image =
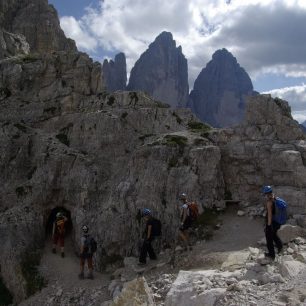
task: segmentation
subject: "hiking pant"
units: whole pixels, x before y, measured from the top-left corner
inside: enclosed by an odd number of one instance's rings
[[[152,242],[154,238],[150,238],[152,239],[145,239],[142,245],[140,252],[139,262],[144,263],[146,263],[147,252],[149,255],[150,259],[156,259],[156,255],[152,247],[151,242]]]
[[[64,240],[65,236],[64,234],[56,233],[55,233],[53,237],[53,244],[56,245],[59,243],[60,248],[61,247],[64,247]]]
[[[87,254],[85,255],[81,255],[80,261],[80,265],[83,269],[85,265],[85,263],[87,260],[88,269],[92,269],[91,270],[93,269],[93,264],[92,255]]]
[[[265,232],[267,245],[269,256],[274,259],[275,257],[274,242],[279,252],[283,247],[283,244],[280,238],[278,237],[277,232],[280,228],[281,225],[273,221],[271,226],[266,225]]]

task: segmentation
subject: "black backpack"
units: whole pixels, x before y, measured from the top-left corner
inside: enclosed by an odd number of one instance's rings
[[[90,237],[86,237],[85,244],[85,251],[88,253],[92,254],[96,252],[97,250],[97,243],[94,238]]]
[[[152,235],[153,237],[160,236],[161,236],[161,221],[155,218],[153,218],[152,221]]]

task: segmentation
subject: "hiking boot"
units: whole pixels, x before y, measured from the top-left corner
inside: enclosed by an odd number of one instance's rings
[[[62,259],[63,258],[65,257],[65,253],[63,251],[61,254]]]
[[[81,273],[78,275],[79,279],[84,279],[84,273]]]
[[[283,250],[283,247],[277,249],[279,250],[277,251],[278,255],[282,254]]]
[[[89,273],[87,278],[93,280],[94,278],[92,273]]]
[[[52,250],[53,255],[54,254],[56,254],[56,249],[54,247]]]
[[[264,253],[265,258],[266,258],[270,259],[274,261],[275,259],[275,257],[273,257],[267,252]]]

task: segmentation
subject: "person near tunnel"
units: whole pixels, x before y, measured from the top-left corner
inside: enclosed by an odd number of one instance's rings
[[[53,246],[52,251],[55,255],[58,243],[61,249],[61,255],[64,259],[65,255],[64,251],[65,231],[65,225],[68,220],[66,216],[61,212],[59,212],[56,214],[56,218],[53,224],[52,234]]]

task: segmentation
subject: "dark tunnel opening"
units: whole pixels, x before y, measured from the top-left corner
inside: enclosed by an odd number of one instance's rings
[[[67,218],[67,222],[65,224],[65,235],[67,236],[71,234],[73,226],[71,218],[71,212],[65,208],[60,206],[59,206],[52,209],[48,212],[48,217],[46,225],[46,237],[48,238],[52,236],[52,231],[54,222],[56,221],[56,217],[57,213],[61,213]]]

